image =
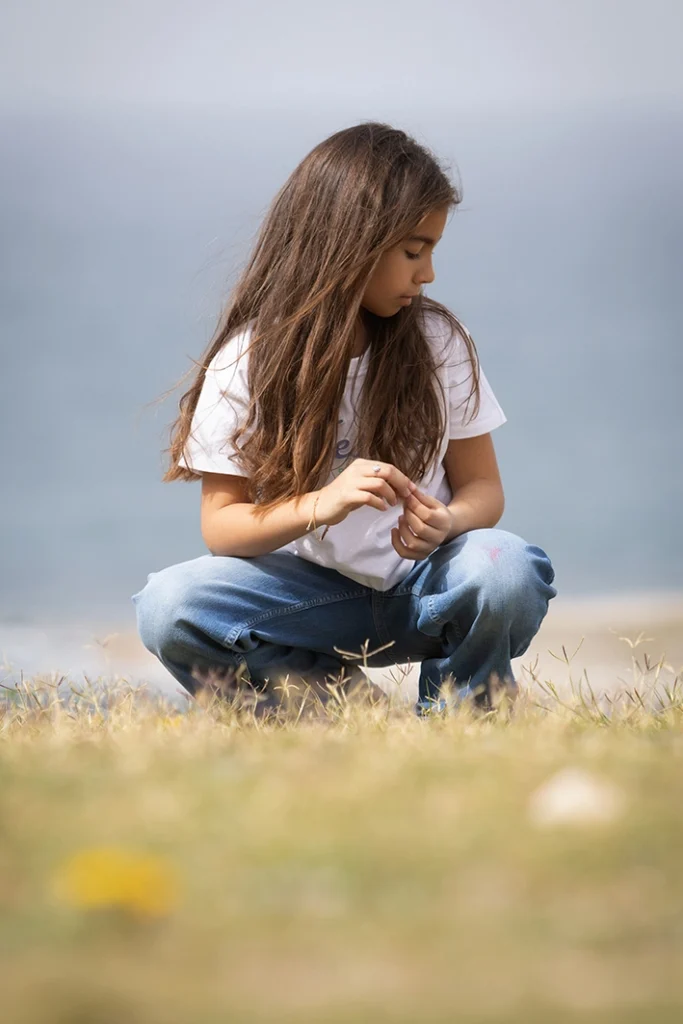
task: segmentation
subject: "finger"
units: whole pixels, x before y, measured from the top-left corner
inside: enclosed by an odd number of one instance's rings
[[[414,534],[410,530],[404,519],[400,518],[397,523],[397,528],[402,541],[405,547],[412,549],[412,546],[418,542],[419,538]]]
[[[427,504],[418,497],[414,495],[412,495],[402,499],[404,506],[406,509],[410,508],[423,519],[427,519],[433,509],[433,506]]]
[[[415,547],[408,547],[402,539],[398,528],[393,528],[391,534],[392,544],[399,555],[404,558],[416,560],[425,557],[432,550],[427,548],[415,539]]]
[[[373,480],[378,480],[383,481],[385,486],[395,497],[398,502],[398,496],[408,495],[415,485],[403,474],[390,464],[389,465],[379,462],[371,463],[366,459],[366,473],[370,474]],[[380,471],[374,474],[374,466],[380,465]],[[394,504],[397,502],[390,502]]]
[[[416,488],[416,485],[407,477],[394,467],[388,475],[388,480],[396,491],[402,495],[410,493]]]
[[[376,478],[364,484],[364,489],[376,495],[381,499],[384,499],[389,506],[396,506],[399,502],[399,497],[392,487],[385,481],[380,478]]]
[[[420,502],[430,508],[435,508],[439,506],[440,502],[431,495],[416,488],[411,497],[419,499]]]
[[[397,527],[405,543],[409,544],[415,539],[420,539],[420,522],[413,524],[408,523],[406,515],[402,514],[397,521]]]
[[[410,528],[416,537],[429,542],[437,541],[440,535],[439,530],[425,522],[422,518],[410,509],[406,509],[399,518],[398,523],[405,522],[406,526]],[[410,539],[406,533],[407,540]]]
[[[391,535],[392,543],[395,549],[400,556],[407,559],[415,559],[416,554],[406,547],[397,528],[392,528]]]
[[[408,526],[404,522],[396,525],[398,532],[404,547],[415,555],[420,557],[435,547],[435,543],[430,541],[425,538],[421,538],[412,533]]]
[[[421,535],[417,527],[418,523],[424,524],[425,528],[429,530],[438,530],[437,526],[433,524],[430,520],[434,514],[435,510],[427,507],[412,499],[407,499],[404,503],[404,514],[409,517],[408,521],[418,535]],[[417,523],[410,517],[416,517]],[[433,534],[426,534],[431,538]]]

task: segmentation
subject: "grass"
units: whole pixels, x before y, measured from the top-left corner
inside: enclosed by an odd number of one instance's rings
[[[3,1022],[15,1024],[200,1024],[230,1021],[327,1022],[451,1022],[680,1021],[683,1010],[683,871],[683,694],[678,677],[664,683],[660,666],[654,679],[649,665],[635,686],[609,699],[590,694],[582,681],[565,697],[541,680],[510,709],[477,718],[468,709],[420,721],[406,707],[333,700],[315,717],[289,713],[278,721],[205,699],[182,714],[119,686],[104,702],[96,690],[57,702],[54,681],[25,683],[5,706],[0,723],[0,925]]]

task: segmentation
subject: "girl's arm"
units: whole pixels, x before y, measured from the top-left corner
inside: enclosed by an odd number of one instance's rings
[[[502,517],[505,506],[505,497],[493,441],[490,433],[462,439],[450,439],[443,463],[453,496],[448,506],[453,520],[453,526],[445,542],[471,530],[495,526]]]
[[[274,509],[261,519],[257,519],[252,513],[256,506],[249,502],[248,480],[244,476],[210,473],[202,473],[201,519],[201,530],[204,541],[212,554],[226,556],[253,557],[273,551],[310,532],[307,528],[311,518],[313,501],[318,491],[311,492],[286,501]]]

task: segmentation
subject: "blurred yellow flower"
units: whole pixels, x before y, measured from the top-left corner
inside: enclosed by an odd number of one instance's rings
[[[57,897],[74,906],[83,908],[122,907],[141,916],[163,916],[171,910],[177,899],[177,881],[169,865],[162,859],[152,855],[114,847],[94,847],[77,851],[60,866],[53,879],[54,890]]]

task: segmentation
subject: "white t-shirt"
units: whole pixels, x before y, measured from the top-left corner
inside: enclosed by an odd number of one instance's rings
[[[404,509],[400,502],[384,511],[366,506],[353,510],[344,521],[329,528],[323,540],[317,539],[324,529],[311,532],[279,548],[328,567],[366,586],[382,591],[389,590],[409,574],[416,561],[402,558],[392,546],[391,533]],[[239,423],[245,422],[248,408],[247,366],[248,354],[235,362],[247,343],[251,332],[250,324],[246,329],[230,338],[209,364],[193,419],[182,465],[198,473],[206,472],[245,475],[233,459],[236,450],[226,441]],[[443,463],[449,439],[465,438],[487,433],[506,422],[506,417],[497,401],[480,364],[480,407],[477,416],[468,423],[474,400],[466,401],[472,386],[471,367],[465,342],[459,332],[450,338],[450,328],[432,312],[425,319],[425,333],[430,344],[434,346],[437,365],[447,358],[438,372],[447,400],[447,429],[440,446],[435,468],[421,481],[414,481],[420,489],[448,505],[453,495]],[[358,402],[369,356],[369,348],[359,357],[352,358],[339,414],[335,461],[326,484],[336,478],[357,456],[354,452],[355,422],[354,406]]]

